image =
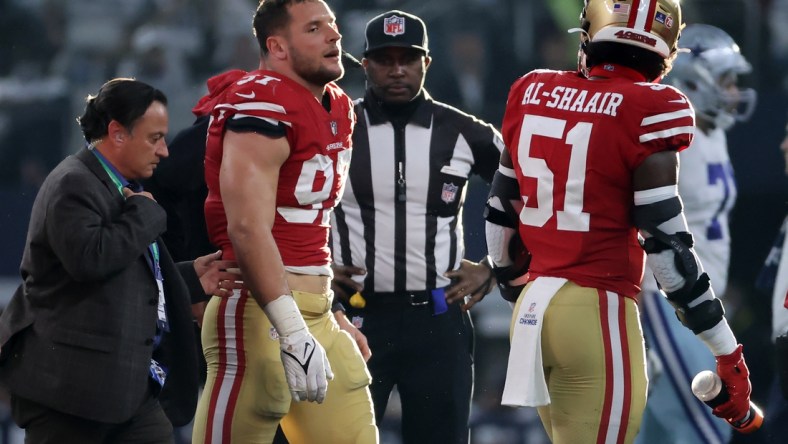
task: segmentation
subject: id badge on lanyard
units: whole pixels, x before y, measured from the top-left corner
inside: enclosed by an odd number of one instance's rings
[[[158,247],[156,243],[150,245],[149,249],[151,253],[151,262],[158,291],[157,320],[157,325],[163,332],[169,332],[169,328],[166,311],[166,303],[164,295],[163,278],[159,260]]]
[[[154,240],[149,246],[147,251],[151,254],[148,259],[148,263],[154,275],[156,281],[158,292],[157,326],[161,331],[170,332],[166,313],[166,304],[164,296],[163,277],[160,265],[160,258],[159,249],[157,244]],[[97,158],[122,197],[125,199],[123,191],[124,186],[130,186],[130,184],[115,168],[111,166],[100,152],[92,148],[89,144],[88,147]]]

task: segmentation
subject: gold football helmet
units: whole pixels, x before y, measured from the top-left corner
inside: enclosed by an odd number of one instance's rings
[[[585,5],[580,18],[583,35],[583,43],[605,41],[615,42],[637,46],[657,53],[665,59],[676,52],[680,31],[683,26],[680,4],[680,0],[585,0]]]

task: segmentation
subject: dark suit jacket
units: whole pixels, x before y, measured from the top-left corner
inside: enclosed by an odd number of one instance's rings
[[[21,268],[23,282],[0,317],[0,377],[11,393],[66,413],[101,422],[118,423],[128,420],[142,403],[147,392],[151,355],[170,370],[160,397],[161,405],[175,426],[188,423],[194,414],[198,391],[197,353],[190,309],[189,288],[201,294],[200,284],[190,263],[179,265],[190,284],[188,289],[179,270],[163,244],[159,242],[165,294],[170,331],[154,354],[152,342],[156,331],[157,307],[157,285],[145,257],[149,244],[165,231],[166,213],[157,203],[140,195],[124,200],[94,155],[84,149],[62,161],[47,177],[34,203]]]

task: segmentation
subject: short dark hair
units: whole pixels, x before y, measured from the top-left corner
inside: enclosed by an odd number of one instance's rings
[[[89,95],[86,99],[86,106],[84,114],[77,119],[87,143],[93,142],[107,135],[109,122],[115,120],[131,132],[136,122],[147,110],[155,100],[167,106],[167,98],[163,92],[145,83],[129,78],[116,78],[107,82],[101,87],[96,95]]]
[[[672,66],[672,62],[675,56],[664,58],[655,52],[632,45],[625,44],[614,42],[588,42],[584,49],[586,55],[586,59],[585,63],[587,68],[604,63],[612,63],[621,65],[636,70],[645,76],[648,81],[652,81],[667,74]]]
[[[290,16],[288,8],[294,4],[319,1],[320,0],[260,0],[253,19],[253,30],[258,42],[260,48],[261,54],[266,55],[268,52],[266,44],[266,39],[276,32],[286,28],[290,21]]]

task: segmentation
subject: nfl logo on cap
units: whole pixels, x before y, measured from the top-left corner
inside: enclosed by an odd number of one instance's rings
[[[394,15],[384,19],[383,25],[384,29],[384,34],[388,35],[393,36],[401,35],[405,33],[405,18]]]
[[[399,10],[393,10],[377,16],[367,22],[365,30],[365,45],[364,56],[366,57],[372,52],[385,48],[396,47],[417,49],[426,55],[428,51],[428,41],[425,24],[419,17]]]

